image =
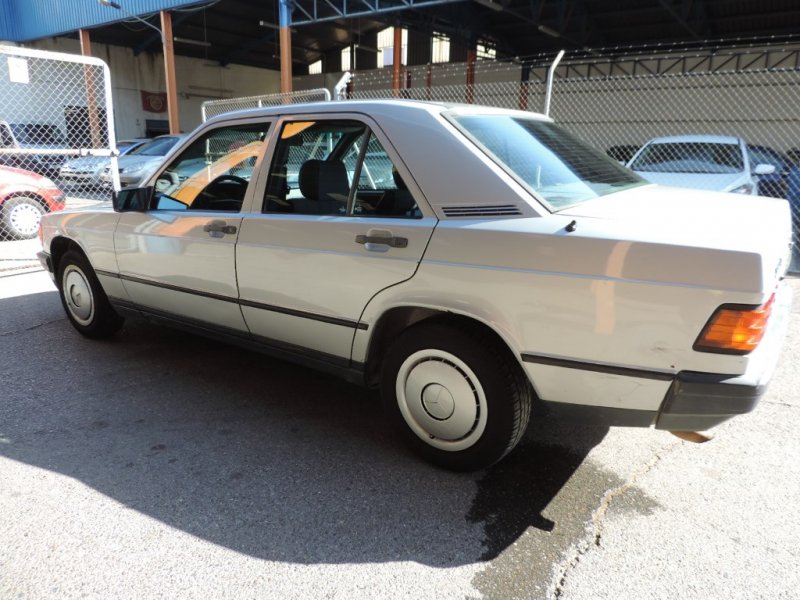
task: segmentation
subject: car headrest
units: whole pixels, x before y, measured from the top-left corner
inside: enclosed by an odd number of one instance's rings
[[[341,202],[346,202],[349,194],[349,185],[346,168],[343,162],[336,160],[327,161],[312,159],[303,163],[300,169],[298,177],[300,190],[304,197],[311,200],[322,201],[335,200]]]

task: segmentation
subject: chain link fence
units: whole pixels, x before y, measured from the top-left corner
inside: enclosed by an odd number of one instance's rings
[[[254,96],[207,101],[203,103],[201,109],[203,122],[217,115],[239,110],[306,102],[331,101],[331,94],[329,90],[322,88],[313,89],[294,92],[270,94]]]
[[[568,53],[555,70],[549,114],[556,122],[592,146],[636,170],[646,179],[669,185],[787,198],[792,210],[795,241],[794,271],[800,270],[800,56],[800,47],[759,46],[734,49],[677,49],[582,51]],[[476,104],[543,112],[547,90],[547,74],[555,55],[545,55],[523,59],[404,67],[399,90],[393,90],[391,68],[354,73],[346,96],[353,99],[400,98]]]
[[[100,177],[103,168],[116,161],[109,73],[106,64],[97,59],[0,45],[0,243],[36,238],[42,214],[72,206],[95,203],[110,199],[114,176],[106,183]]]

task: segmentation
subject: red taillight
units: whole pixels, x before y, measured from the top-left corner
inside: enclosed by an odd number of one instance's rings
[[[694,350],[706,352],[711,352],[735,354],[746,354],[754,350],[761,341],[765,333],[775,296],[774,293],[765,304],[757,307],[733,305],[724,305],[719,307],[704,328],[694,345]]]

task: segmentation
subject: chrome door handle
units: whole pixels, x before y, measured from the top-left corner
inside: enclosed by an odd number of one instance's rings
[[[396,248],[406,248],[408,245],[408,239],[403,237],[389,236],[390,237],[381,236],[357,235],[355,239],[356,243],[365,245],[376,244],[385,245]]]
[[[224,220],[214,220],[204,225],[203,231],[208,233],[212,237],[221,237],[226,234],[233,234],[237,232],[237,227],[233,225],[228,225]]]

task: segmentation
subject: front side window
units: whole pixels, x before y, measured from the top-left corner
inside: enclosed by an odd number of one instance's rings
[[[536,119],[506,115],[455,115],[450,118],[483,150],[496,161],[511,175],[545,201],[554,211],[622,190],[645,184],[644,180],[552,123]]]
[[[309,215],[409,217],[422,217],[412,196],[380,142],[364,123],[347,120],[291,121],[284,125],[275,149],[265,192],[264,211],[270,213],[287,213]]]
[[[269,124],[261,123],[223,127],[210,131],[196,140],[171,162],[156,180],[153,207],[157,209],[182,210],[200,210],[234,212],[239,212],[257,160],[262,151]]]
[[[744,162],[742,150],[738,144],[732,143],[698,142],[662,142],[648,144],[630,166],[634,171],[676,173],[713,174],[734,174],[744,170]]]

